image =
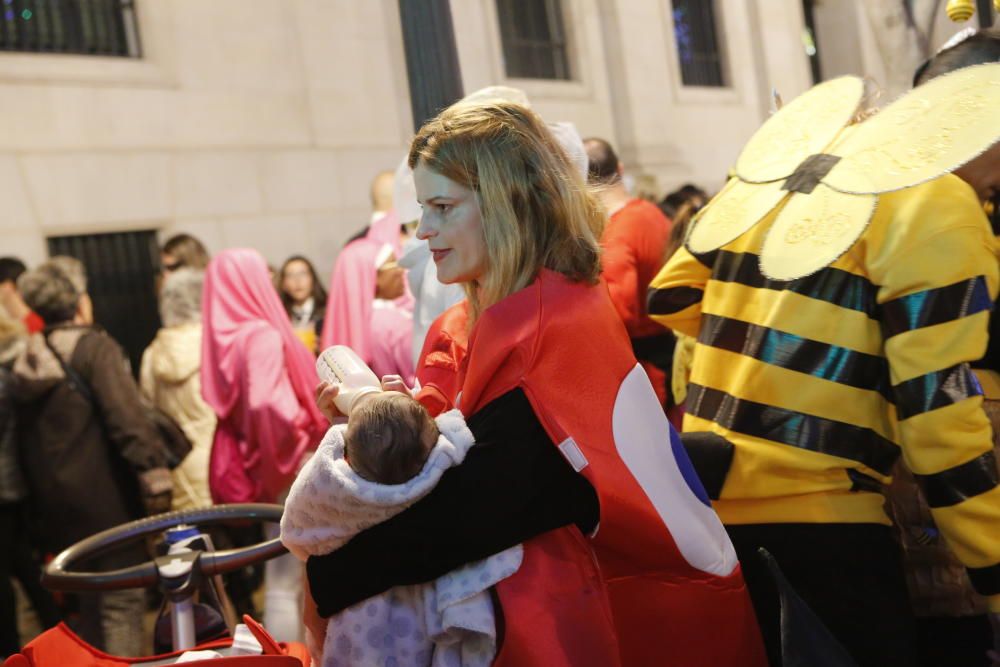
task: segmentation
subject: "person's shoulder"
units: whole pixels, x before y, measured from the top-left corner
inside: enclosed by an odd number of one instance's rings
[[[484,310],[479,317],[479,323],[488,322],[499,324],[537,315],[537,311],[533,306],[538,303],[543,275],[552,272],[542,268],[537,276],[529,285],[511,294]]]
[[[592,283],[585,280],[576,280],[555,271],[543,269],[535,283],[537,287],[537,297],[541,311],[569,311],[581,309],[585,311],[592,308],[598,303],[606,302],[610,306],[606,288],[600,281]]]
[[[669,220],[657,206],[647,200],[636,198],[626,203],[624,207],[613,216],[615,220],[616,224],[620,222],[627,225],[651,225],[656,226],[669,225]]]
[[[78,354],[87,358],[99,354],[110,354],[124,357],[124,351],[120,344],[106,331],[97,327],[82,327],[75,332],[78,336],[74,349],[74,357]]]
[[[575,280],[558,272],[543,268],[531,284],[484,311],[476,326],[476,336],[480,338],[487,334],[493,339],[502,339],[504,346],[511,348],[522,345],[535,346],[544,338],[554,336],[586,326],[588,330],[603,331],[607,325],[612,330],[622,325],[603,283]]]
[[[537,318],[539,329],[539,345],[545,338],[569,339],[584,330],[606,338],[610,344],[617,332],[624,334],[624,327],[603,281],[593,282],[575,280],[554,271],[544,270],[538,279]]]
[[[486,309],[481,313],[476,323],[473,335],[479,340],[487,336],[494,340],[502,340],[505,347],[513,348],[535,338],[540,323],[544,317],[545,306],[543,297],[549,290],[550,284],[560,282],[562,275],[543,268],[530,284]]]
[[[897,234],[926,238],[948,229],[965,226],[986,228],[987,222],[984,210],[973,188],[959,177],[952,174],[946,174],[935,179],[898,191],[880,194],[873,224],[889,224]]]
[[[665,243],[670,231],[671,222],[659,208],[647,201],[640,199],[633,199],[611,217],[602,235],[602,244],[607,247],[621,245],[641,247],[649,243],[659,246]]]
[[[236,340],[242,342],[242,347],[249,353],[255,353],[263,350],[280,352],[283,348],[283,340],[281,334],[277,328],[268,322],[262,320],[246,323],[238,334]]]
[[[235,337],[251,340],[281,341],[281,335],[277,327],[270,323],[264,320],[254,320],[244,323],[237,332]]]
[[[949,174],[903,190],[879,195],[877,207],[868,228],[862,236],[855,256],[861,258],[862,268],[877,284],[881,284],[902,266],[919,264],[926,274],[949,275],[957,270],[980,270],[981,266],[993,262],[993,235],[983,208],[974,190],[957,176]]]

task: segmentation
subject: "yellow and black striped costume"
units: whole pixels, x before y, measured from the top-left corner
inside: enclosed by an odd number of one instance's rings
[[[696,257],[682,247],[650,285],[649,312],[655,321],[697,338],[683,430],[717,432],[735,444],[735,456],[715,509],[726,524],[805,523],[888,523],[880,490],[900,452],[923,486],[935,520],[981,593],[989,595],[991,610],[1000,611],[1000,491],[989,423],[982,409],[981,389],[967,364],[985,354],[989,313],[998,288],[998,265],[994,238],[973,189],[956,177],[949,175],[910,189],[882,195],[869,228],[843,257],[815,274],[789,282],[768,281],[760,272],[757,255],[776,212],[719,250]]]

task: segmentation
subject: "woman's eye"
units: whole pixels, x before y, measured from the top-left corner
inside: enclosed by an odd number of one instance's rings
[[[450,204],[438,204],[437,207],[439,212],[443,214],[447,214],[454,206]]]

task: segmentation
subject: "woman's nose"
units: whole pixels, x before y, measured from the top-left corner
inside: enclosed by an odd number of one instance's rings
[[[437,234],[437,230],[430,222],[426,213],[421,216],[416,232],[416,237],[420,240],[426,240],[433,237]]]

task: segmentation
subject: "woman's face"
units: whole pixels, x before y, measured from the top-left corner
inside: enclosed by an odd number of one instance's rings
[[[424,210],[417,231],[417,237],[428,241],[437,269],[438,279],[445,284],[477,281],[482,279],[488,268],[488,253],[484,237],[480,210],[474,191],[429,168],[421,160],[413,171],[418,200]]]
[[[161,264],[161,269],[164,274],[168,274],[182,267],[183,265],[181,261],[172,255],[164,252],[160,254]]]
[[[312,274],[307,264],[300,260],[293,260],[286,265],[282,275],[281,288],[297,306],[303,303],[312,295],[313,285]]]
[[[405,292],[404,269],[398,265],[394,257],[390,257],[387,261],[382,264],[377,270],[376,277],[376,297],[383,299],[392,300],[403,296]]]

